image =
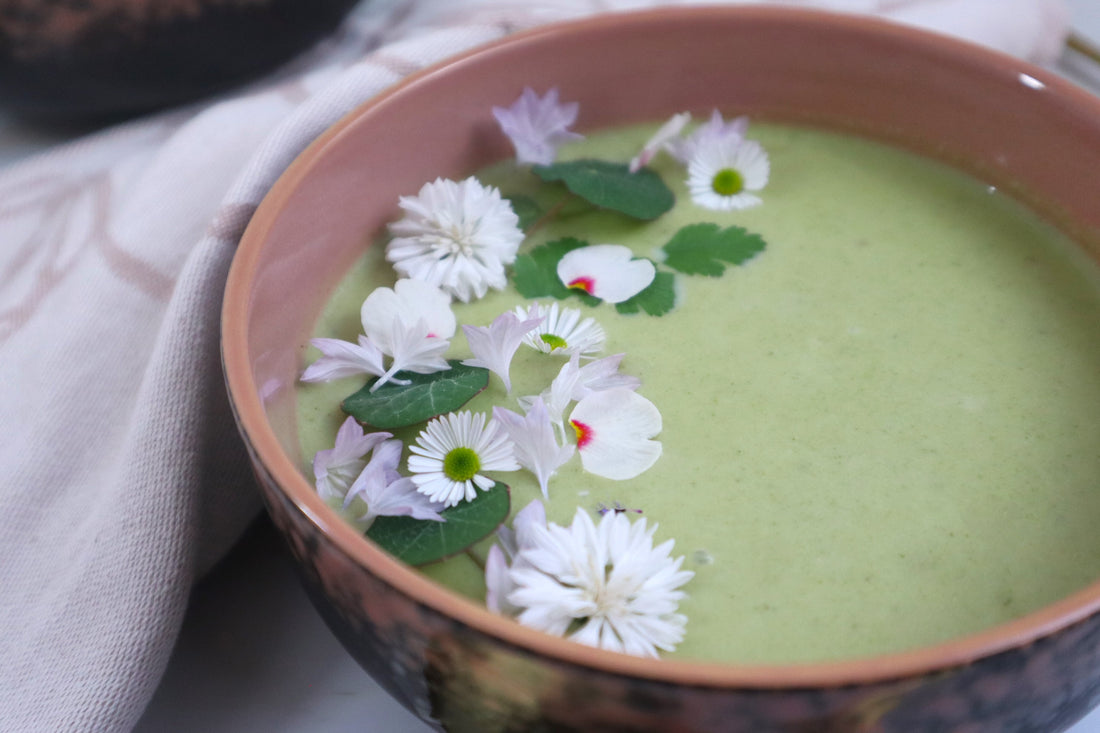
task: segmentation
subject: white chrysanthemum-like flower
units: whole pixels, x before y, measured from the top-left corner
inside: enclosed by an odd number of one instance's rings
[[[520,469],[514,455],[514,446],[503,429],[493,420],[486,422],[485,414],[463,411],[439,416],[430,421],[409,450],[413,453],[408,460],[408,468],[419,491],[434,501],[443,503],[448,507],[476,498],[478,488],[487,491],[495,485],[495,481],[484,475],[484,471],[515,471]]]
[[[597,353],[603,349],[606,339],[606,333],[594,318],[582,318],[581,310],[570,308],[562,308],[555,302],[548,305],[537,304],[530,309],[518,305],[514,312],[521,318],[537,317],[541,319],[541,325],[524,336],[524,343],[542,352],[571,356],[572,354],[589,355]]]
[[[662,417],[656,405],[627,387],[616,387],[611,389],[592,392],[577,403],[569,418],[569,422],[576,432],[578,450],[585,470],[603,477],[618,480],[634,478],[652,466],[662,454],[662,444],[652,438],[662,430]]]
[[[629,299],[646,288],[655,278],[656,268],[650,260],[636,257],[628,247],[612,244],[598,244],[574,249],[566,253],[557,264],[557,274],[562,283],[568,288],[581,290],[608,303],[619,303]]]
[[[709,120],[695,129],[691,134],[668,141],[666,148],[674,158],[686,167],[698,149],[710,147],[729,141],[736,145],[743,140],[749,124],[749,117],[741,116],[727,122],[717,110],[713,110]]]
[[[644,517],[632,522],[625,513],[607,512],[597,524],[579,507],[569,527],[530,521],[523,526],[523,543],[518,547],[511,567],[503,571],[503,552],[498,552],[492,568],[494,576],[491,586],[498,592],[507,587],[506,606],[495,599],[498,608],[519,609],[516,619],[525,625],[588,645],[639,656],[656,657],[658,650],[672,651],[682,639],[687,618],[676,611],[684,593],[680,589],[694,574],[680,569],[684,557],[671,558],[672,539],[653,547],[656,525],[648,526]]]
[[[757,141],[724,139],[713,145],[699,146],[688,164],[688,177],[687,184],[693,200],[699,206],[714,210],[740,210],[761,204],[761,199],[753,193],[764,188],[768,181],[770,170],[769,159],[762,146]]]
[[[527,334],[536,329],[543,320],[533,308],[528,314],[522,316],[510,311],[499,315],[488,327],[462,326],[470,349],[474,358],[462,361],[465,365],[485,368],[498,375],[503,382],[507,391],[511,393],[510,370],[510,363],[516,351],[523,342]]]
[[[338,429],[333,449],[318,450],[313,459],[313,467],[316,488],[322,499],[329,500],[335,499],[344,500],[348,493],[349,488],[367,464],[366,456],[378,445],[391,438],[392,434],[385,432],[364,433],[362,428],[353,417],[349,416]]]
[[[497,530],[498,543],[491,546],[485,564],[486,596],[486,605],[491,611],[512,616],[518,615],[521,609],[513,605],[506,599],[514,588],[511,578],[511,570],[522,566],[524,562],[517,557],[520,550],[532,546],[530,530],[532,526],[546,527],[546,519],[545,510],[540,500],[533,500],[514,517],[512,529],[502,525]]]
[[[691,113],[683,112],[674,115],[659,128],[643,146],[642,150],[631,160],[628,167],[631,172],[636,172],[649,163],[659,151],[666,148],[677,140],[682,130],[691,119]]]
[[[450,298],[436,287],[418,280],[403,279],[396,282],[393,288],[380,287],[372,291],[361,306],[361,320],[367,340],[392,359],[391,365],[370,388],[374,391],[390,380],[397,384],[408,384],[408,380],[394,378],[396,373],[403,371],[425,374],[450,369],[444,355],[455,332],[456,322],[450,307]]]
[[[502,130],[512,142],[518,163],[548,165],[554,162],[560,144],[584,138],[568,129],[577,119],[579,103],[558,103],[558,89],[552,88],[541,99],[531,88],[525,88],[520,97],[509,108],[493,107],[492,111]]]
[[[546,406],[541,397],[535,397],[523,417],[514,412],[497,406],[492,409],[494,417],[507,433],[514,446],[516,459],[520,466],[534,474],[538,481],[544,498],[548,498],[548,482],[558,468],[569,460],[576,451],[572,444],[561,444],[555,436],[554,427]]]
[[[441,179],[425,184],[416,196],[403,196],[398,203],[405,213],[403,218],[388,227],[393,237],[386,247],[386,257],[401,276],[424,281],[440,288],[463,302],[482,297],[489,288],[502,289],[506,286],[505,267],[513,262],[524,235],[519,228],[517,215],[495,187],[482,185],[476,178],[471,177],[459,182]]]

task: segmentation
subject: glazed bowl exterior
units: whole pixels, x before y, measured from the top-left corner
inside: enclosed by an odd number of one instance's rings
[[[1100,694],[1100,582],[1024,618],[948,643],[869,659],[790,666],[742,666],[639,659],[582,646],[526,629],[431,582],[378,549],[329,510],[315,493],[297,446],[294,387],[315,319],[336,282],[385,224],[398,216],[397,200],[438,176],[458,179],[512,154],[489,109],[510,103],[524,87],[559,89],[562,99],[579,101],[581,131],[718,107],[726,113],[817,126],[885,141],[954,164],[1017,196],[1076,238],[1095,260],[1099,258],[1100,103],[1084,91],[1026,63],[941,37],[861,18],[781,9],[712,7],[605,16],[521,33],[419,74],[362,106],[318,139],[285,173],[263,202],[245,233],[228,282],[223,317],[223,354],[230,396],[271,516],[294,550],[305,585],[326,621],[362,666],[403,704],[439,728],[478,731],[598,730],[711,731],[1051,731],[1063,729],[1084,715]]]

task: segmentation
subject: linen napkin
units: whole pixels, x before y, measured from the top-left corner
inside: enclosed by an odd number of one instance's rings
[[[357,8],[334,37],[264,80],[236,93],[121,125],[0,170],[0,473],[0,731],[127,731],[136,723],[163,672],[183,617],[191,585],[228,549],[261,507],[224,393],[218,354],[220,296],[236,243],[261,197],[294,156],[340,116],[417,69],[516,30],[558,19],[684,2],[652,0],[373,0]],[[1060,0],[787,0],[781,3],[873,14],[946,32],[1045,64],[1058,56],[1068,15]]]

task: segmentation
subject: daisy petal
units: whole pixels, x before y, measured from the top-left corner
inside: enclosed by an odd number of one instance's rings
[[[574,249],[566,253],[557,265],[557,276],[566,287],[582,290],[593,296],[610,303],[619,303],[627,300],[643,290],[653,281],[656,273],[655,266],[647,259],[635,259],[632,251],[627,247],[611,244],[600,244]]]
[[[517,163],[547,165],[552,164],[556,156],[557,147],[566,142],[582,139],[584,137],[567,129],[575,122],[579,108],[578,102],[558,103],[558,89],[552,88],[541,99],[531,88],[525,88],[520,97],[509,108],[493,107],[492,112],[502,130],[515,147]]]
[[[661,455],[662,447],[660,442],[651,439],[660,432],[662,425],[661,414],[652,402],[627,388],[621,387],[592,393],[580,401],[571,413],[569,421],[578,435],[578,448],[585,470],[610,479],[623,480],[633,478],[651,467]]]
[[[583,318],[580,310],[572,308],[562,308],[555,302],[548,305],[536,304],[526,309],[522,306],[516,306],[515,313],[520,318],[539,318],[541,325],[524,336],[523,342],[539,351],[569,356],[573,354],[588,355],[597,353],[603,349],[606,338],[605,331],[594,318]]]
[[[694,203],[707,209],[728,211],[745,209],[761,204],[761,199],[752,192],[762,190],[769,180],[770,165],[767,154],[758,142],[750,140],[738,141],[724,138],[713,145],[699,146],[688,164],[688,187]]]

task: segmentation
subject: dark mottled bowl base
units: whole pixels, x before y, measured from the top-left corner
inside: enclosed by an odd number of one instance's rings
[[[100,20],[72,44],[26,49],[27,40],[0,36],[0,107],[3,111],[31,121],[50,123],[106,123],[153,110],[192,101],[252,80],[310,47],[336,27],[357,0],[271,0],[253,5],[210,5],[195,15],[138,27],[107,17]],[[13,10],[0,4],[0,13],[34,12]]]

